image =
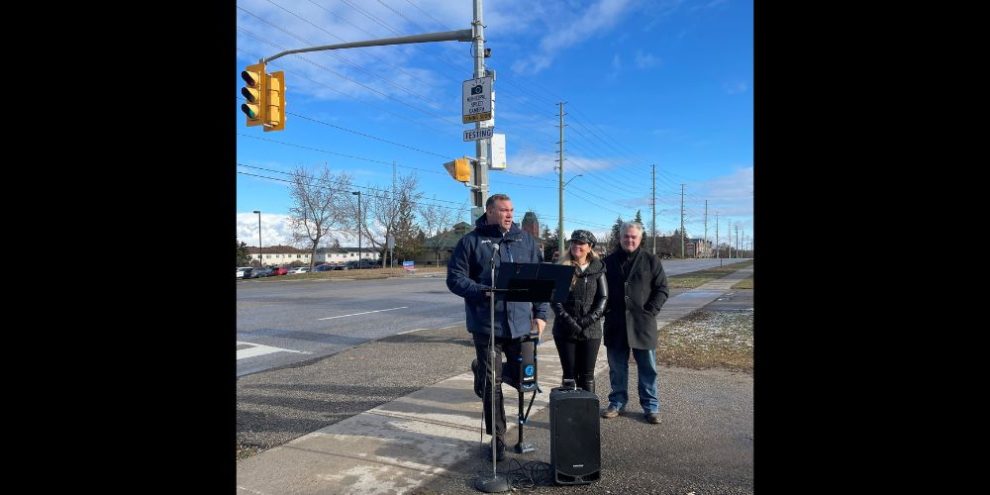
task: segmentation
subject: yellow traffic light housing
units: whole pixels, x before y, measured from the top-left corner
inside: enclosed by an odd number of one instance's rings
[[[246,103],[241,105],[241,110],[246,116],[246,122],[247,126],[263,125],[267,120],[267,116],[268,106],[266,100],[268,94],[266,87],[268,81],[268,77],[265,73],[265,64],[260,63],[247,66],[240,76],[245,80],[245,85],[241,90],[242,95],[246,99]]]
[[[264,132],[284,130],[285,125],[285,96],[284,75],[284,71],[278,71],[267,76],[267,85],[265,89],[267,93],[267,97],[265,100],[266,107]]]
[[[466,157],[462,157],[454,160],[454,161],[445,163],[444,167],[455,181],[467,183],[471,182],[472,168],[472,160]]]

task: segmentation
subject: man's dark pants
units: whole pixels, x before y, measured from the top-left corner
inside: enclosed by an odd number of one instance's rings
[[[503,351],[509,363],[514,363],[518,361],[520,355],[522,339],[501,338],[496,336],[495,341],[495,359],[494,363],[496,411],[495,418],[497,437],[503,441],[506,429],[506,421],[504,405],[501,387],[502,379],[502,357]],[[490,341],[490,334],[472,333],[477,358],[479,365],[479,372],[485,373],[485,382],[483,394],[484,406],[484,418],[487,434],[492,435],[491,423],[492,415],[491,403],[492,370],[489,364],[491,360]]]

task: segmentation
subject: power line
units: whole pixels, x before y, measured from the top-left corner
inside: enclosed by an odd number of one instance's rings
[[[447,31],[453,31],[453,29],[449,27],[434,17],[426,11],[425,11],[410,0],[406,0],[407,4],[408,3],[421,12],[436,22]]]
[[[390,85],[399,89],[423,101],[428,103],[432,102],[440,106],[440,102],[414,92],[403,86],[396,83],[382,75],[373,73],[350,60],[350,58],[344,55],[344,52],[336,51],[331,53],[355,69],[371,76],[382,80]],[[271,0],[267,1],[306,23],[315,27],[342,42],[347,42],[344,39],[294,12],[289,10],[282,6],[275,3]],[[398,70],[402,69],[387,63],[383,58],[372,56],[370,58],[381,65]],[[301,38],[284,30],[280,29],[288,35],[304,43],[315,46],[315,42]],[[263,22],[279,29],[278,27],[266,20],[240,7],[241,9],[257,18]],[[418,77],[405,73],[415,80],[422,82]]]
[[[240,166],[264,171],[277,173],[285,175],[295,176],[294,172],[287,172],[263,167],[245,164],[237,161],[237,165]],[[386,193],[390,192],[386,190],[373,188],[368,186],[362,186],[352,185],[349,187],[355,187]],[[462,202],[451,201],[447,200],[440,200],[433,197],[433,201],[440,201],[442,202],[460,205]],[[338,181],[328,181],[335,183],[341,183]]]
[[[334,192],[350,192],[354,188],[358,188],[369,189],[374,191],[383,192],[383,194],[388,194],[388,191],[376,189],[364,186],[350,185],[348,189],[336,188],[329,187],[318,184],[314,184],[310,183],[311,186],[318,187]],[[239,174],[293,184],[293,180],[240,171],[237,171],[238,175]],[[427,203],[423,201],[409,201],[410,204],[428,206],[440,208],[445,208],[455,210],[459,210],[462,208],[455,208],[437,204]],[[390,199],[396,199],[394,196]],[[460,203],[450,202],[456,204]]]

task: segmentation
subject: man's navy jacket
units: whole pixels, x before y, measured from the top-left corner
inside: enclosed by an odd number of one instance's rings
[[[503,235],[498,225],[486,224],[486,218],[483,214],[476,222],[476,229],[465,235],[458,243],[448,263],[447,286],[454,293],[464,298],[466,315],[466,325],[469,332],[489,335],[491,331],[489,296],[481,290],[492,286],[490,262],[494,250],[493,243],[500,243],[499,251],[495,259],[497,278],[498,266],[503,262],[528,263],[540,263],[538,247],[530,234],[521,230],[514,222],[509,231]],[[531,320],[535,318],[546,320],[550,303],[506,302],[503,294],[496,294],[495,307],[495,336],[517,338],[529,335],[531,328]]]

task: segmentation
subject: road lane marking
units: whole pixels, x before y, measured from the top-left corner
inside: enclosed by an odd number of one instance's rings
[[[353,314],[322,318],[317,320],[326,320],[347,317],[362,315],[375,313],[382,312],[391,311],[401,309],[405,309],[408,307],[398,307],[394,308],[372,311]]]
[[[238,341],[236,345],[247,345],[252,347],[244,349],[237,350],[237,360],[269,354],[277,352],[286,352],[306,354],[310,354],[310,352],[287,349],[264,345]]]

